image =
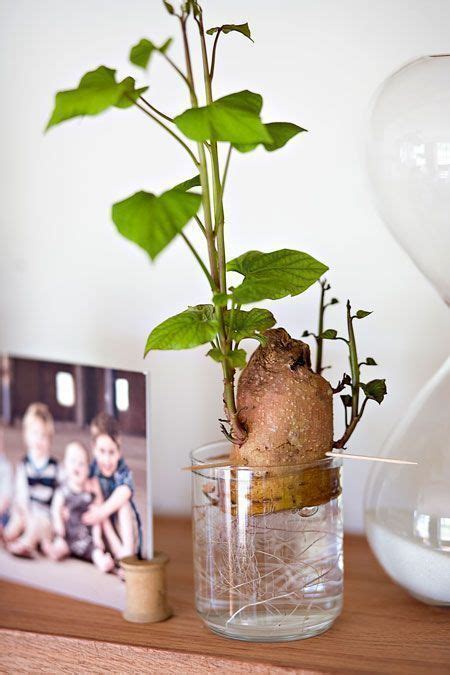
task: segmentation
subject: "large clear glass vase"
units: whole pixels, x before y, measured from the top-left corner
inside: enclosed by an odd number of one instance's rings
[[[193,471],[193,523],[194,565],[197,610],[205,623],[211,630],[223,636],[242,640],[268,642],[301,639],[322,633],[330,627],[341,612],[343,587],[342,518],[340,463],[335,459],[327,459],[309,465],[260,468],[208,468],[208,463],[229,453],[229,444],[219,442],[197,450],[191,456],[193,465],[206,466]],[[278,510],[279,491],[288,491],[303,485],[313,486],[305,496],[305,506]]]
[[[450,54],[439,54],[414,60],[393,73],[381,86],[374,100],[370,118],[368,144],[368,168],[378,208],[390,230],[448,305],[450,298],[450,267],[448,259],[450,247]],[[417,467],[397,467],[391,464],[374,465],[370,473],[366,505],[366,525],[369,541],[376,556],[389,575],[416,597],[428,603],[450,605],[450,360],[448,359],[418,394],[384,447],[384,456],[399,457],[419,462]]]

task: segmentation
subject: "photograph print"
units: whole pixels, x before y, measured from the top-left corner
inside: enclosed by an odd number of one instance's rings
[[[147,440],[146,417],[148,386],[146,374],[136,372],[24,358],[4,354],[0,356],[1,372],[0,409],[0,577],[123,610],[125,594],[122,571],[118,562],[125,556],[142,554],[145,541],[145,517]]]

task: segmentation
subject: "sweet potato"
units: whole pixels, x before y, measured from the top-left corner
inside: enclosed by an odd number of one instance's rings
[[[341,490],[337,469],[310,467],[299,470],[298,465],[309,464],[325,458],[325,453],[333,448],[333,394],[331,386],[323,377],[312,371],[311,367],[309,347],[306,343],[291,338],[283,328],[265,331],[266,344],[258,347],[241,375],[237,390],[237,403],[240,419],[247,432],[246,441],[241,445],[234,445],[231,454],[232,463],[241,466],[257,467],[247,489],[247,498],[252,502],[252,514],[317,505],[339,494]]]

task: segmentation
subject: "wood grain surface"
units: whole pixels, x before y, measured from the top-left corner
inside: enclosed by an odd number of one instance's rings
[[[363,538],[347,535],[345,545],[345,603],[343,613],[331,630],[321,636],[303,641],[273,644],[252,644],[220,638],[207,630],[194,612],[190,523],[183,519],[158,518],[156,525],[156,546],[170,555],[169,590],[174,616],[163,623],[150,625],[128,624],[116,611],[2,581],[0,585],[0,672],[80,672],[215,673],[358,673],[450,673],[450,610],[420,604],[388,579],[376,562]]]

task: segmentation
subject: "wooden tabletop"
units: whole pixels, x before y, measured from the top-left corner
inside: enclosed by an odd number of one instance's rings
[[[169,590],[174,616],[163,623],[148,625],[128,624],[116,611],[2,581],[0,585],[0,672],[99,672],[194,673],[249,673],[337,673],[450,673],[450,610],[420,604],[388,579],[376,562],[363,538],[349,535],[345,542],[345,602],[343,614],[328,632],[316,638],[288,643],[252,644],[219,638],[207,630],[197,616],[193,604],[190,526],[188,520],[161,518],[156,523],[156,546],[170,555]]]

